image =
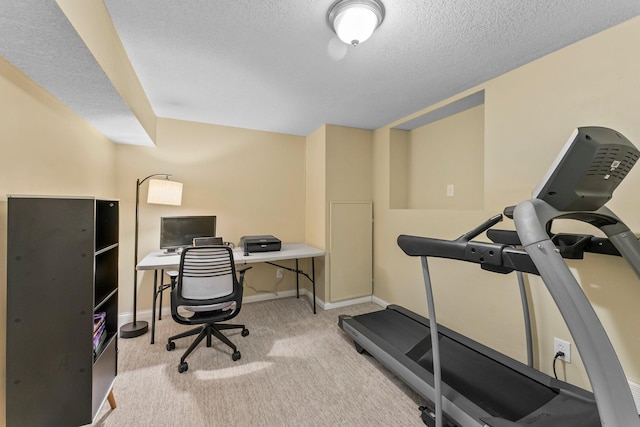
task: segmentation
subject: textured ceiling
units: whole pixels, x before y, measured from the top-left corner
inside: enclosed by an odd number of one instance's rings
[[[0,55],[7,60],[89,122],[113,141],[141,145],[152,145],[153,143],[137,119],[120,96],[62,12],[53,0],[27,0],[13,1],[5,0],[0,2]]]
[[[103,1],[156,116],[306,136],[325,123],[369,129],[378,128],[542,56],[640,14],[639,0],[446,0],[383,0],[387,12],[383,23],[369,40],[354,48],[339,41],[327,23],[326,14],[333,0],[107,0]],[[0,54],[83,116],[119,116],[126,107],[78,36],[52,0],[30,0],[0,5]],[[83,70],[79,80],[92,87],[75,90],[78,78],[65,72],[69,68]],[[88,92],[107,103],[83,102],[82,94]],[[34,22],[34,15],[46,18]]]

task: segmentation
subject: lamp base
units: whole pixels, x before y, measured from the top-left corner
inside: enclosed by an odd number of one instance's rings
[[[131,322],[121,326],[120,331],[120,338],[132,338],[140,336],[144,334],[148,331],[148,322],[144,321],[136,321],[135,323]]]

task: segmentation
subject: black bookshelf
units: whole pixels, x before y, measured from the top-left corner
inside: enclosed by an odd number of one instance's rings
[[[117,373],[118,264],[119,201],[87,198],[9,196],[8,201],[7,268],[7,347],[6,416],[7,426],[76,425],[91,424],[111,390]],[[104,331],[98,351],[94,351],[94,313],[105,313]]]

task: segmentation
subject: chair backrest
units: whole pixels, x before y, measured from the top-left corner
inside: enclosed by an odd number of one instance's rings
[[[181,256],[178,285],[178,293],[182,299],[194,301],[210,300],[227,296],[232,296],[237,289],[233,256],[231,249],[225,246],[196,246],[183,249]]]

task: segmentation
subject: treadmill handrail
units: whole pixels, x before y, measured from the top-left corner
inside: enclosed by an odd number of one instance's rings
[[[515,270],[538,275],[538,270],[528,254],[525,250],[513,247],[505,244],[467,240],[478,235],[497,223],[502,219],[502,215],[496,215],[474,229],[454,240],[449,240],[407,235],[400,235],[397,240],[399,246],[408,256],[433,257],[459,260],[481,264],[484,269],[501,273],[509,273]]]
[[[458,259],[464,259],[463,256],[469,241],[487,230],[502,220],[502,215],[498,214],[490,218],[475,228],[471,230],[452,241],[422,237],[401,235],[398,239],[398,244],[407,255],[414,256],[435,256]]]
[[[468,241],[476,237],[482,233],[486,231],[495,225],[503,220],[502,214],[497,214],[484,222],[475,228],[469,231],[458,238],[457,241]]]
[[[623,256],[611,240],[605,237],[598,237],[591,235],[571,233],[551,233],[550,237],[552,241],[560,251],[563,258],[569,258],[582,259],[584,252],[606,255],[617,256]],[[513,246],[523,246],[516,230],[491,229],[486,232],[487,236],[492,242],[506,244]]]

